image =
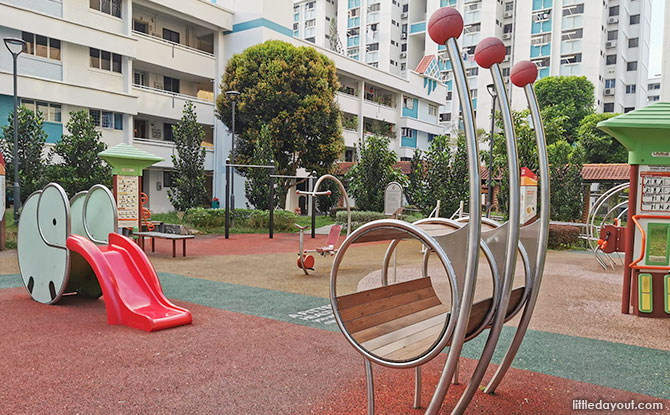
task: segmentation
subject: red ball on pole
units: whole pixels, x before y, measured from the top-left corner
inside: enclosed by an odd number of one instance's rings
[[[462,15],[455,9],[451,7],[442,7],[433,13],[428,23],[427,28],[429,34],[432,40],[438,44],[443,45],[447,42],[448,39],[461,37],[464,25]]]
[[[484,68],[489,68],[494,64],[498,63],[499,64],[503,62],[506,54],[506,47],[500,39],[493,37],[488,37],[480,41],[475,50],[475,60],[478,64],[480,66]]]
[[[515,64],[512,69],[510,73],[510,79],[513,84],[518,87],[523,87],[534,82],[537,78],[538,72],[537,67],[534,63],[527,61],[521,61]]]

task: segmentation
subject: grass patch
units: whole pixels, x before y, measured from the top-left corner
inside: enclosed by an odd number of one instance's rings
[[[14,218],[13,209],[7,209],[5,212],[5,217],[4,217],[6,228],[6,233],[7,237],[6,248],[9,249],[16,249],[17,245],[17,227],[14,222]]]

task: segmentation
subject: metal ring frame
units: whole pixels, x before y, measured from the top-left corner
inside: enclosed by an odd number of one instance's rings
[[[434,415],[439,412],[457,367],[464,341],[471,339],[466,332],[474,297],[479,251],[483,251],[491,267],[497,269],[494,273],[494,296],[490,315],[484,319],[491,328],[480,359],[467,387],[451,414],[462,414],[476,392],[493,355],[504,323],[523,310],[520,320],[511,343],[499,367],[485,389],[485,393],[492,393],[502,380],[514,359],[527,330],[537,299],[544,269],[547,246],[550,205],[550,192],[547,151],[543,124],[532,83],[523,86],[525,92],[535,131],[539,165],[541,209],[538,222],[523,227],[526,242],[534,245],[529,252],[520,240],[520,181],[517,151],[509,101],[499,64],[494,64],[490,69],[498,93],[507,147],[510,188],[510,204],[509,221],[503,225],[481,216],[478,196],[470,197],[469,205],[470,215],[481,220],[469,221],[467,217],[456,220],[419,221],[412,225],[397,221],[385,220],[372,222],[354,231],[345,241],[336,256],[331,273],[330,299],[337,324],[351,345],[365,357],[368,392],[368,414],[374,412],[374,397],[371,362],[394,368],[416,367],[416,375],[414,407],[420,407],[420,365],[434,357],[445,344],[450,344],[446,363],[426,414]],[[426,277],[428,252],[433,251],[438,255],[449,276],[452,296],[452,314],[438,341],[419,357],[404,362],[390,361],[370,353],[355,341],[342,322],[338,309],[336,285],[339,266],[349,246],[363,235],[380,228],[400,229],[424,243],[429,248],[424,257],[423,272]],[[458,44],[452,37],[446,41],[446,48],[453,65],[454,77],[462,110],[468,154],[470,195],[479,195],[478,147],[470,92]],[[459,286],[447,253],[437,241],[417,226],[422,223],[438,223],[458,229],[467,228],[467,249],[462,287]],[[524,293],[518,305],[510,313],[506,312],[510,299],[514,278],[517,252],[521,253],[525,274]],[[388,265],[400,240],[392,240],[386,251],[382,267],[382,285],[388,285]],[[491,243],[504,243],[504,263],[497,264],[490,247]],[[496,227],[489,233],[481,233],[481,223]],[[496,265],[502,265],[502,271],[498,272]],[[489,243],[485,242],[486,237],[491,238]]]
[[[84,230],[87,236],[92,242],[103,245],[109,242],[95,239],[91,234],[88,226],[87,219],[87,207],[91,196],[95,191],[99,189],[105,192],[109,198],[112,204],[113,208],[114,220],[114,224],[113,228],[116,232],[118,225],[118,213],[113,195],[110,190],[106,187],[102,185],[94,185],[86,193],[82,209],[82,218]]]
[[[312,192],[298,190],[296,194],[313,196],[329,194],[328,192],[318,192],[318,189],[321,183],[326,179],[330,179],[334,181],[338,184],[344,198],[347,209],[348,220],[347,227],[347,237],[351,232],[351,213],[349,200],[348,195],[342,183],[339,179],[334,176],[329,174],[326,174],[319,177],[314,185]]]
[[[330,277],[330,301],[336,321],[342,332],[351,345],[368,360],[387,367],[396,368],[412,368],[423,364],[429,361],[439,354],[447,345],[452,336],[455,329],[461,308],[455,272],[446,254],[440,245],[429,235],[424,231],[406,222],[390,219],[382,219],[365,224],[353,232],[343,243],[335,256]],[[426,352],[414,359],[403,361],[394,361],[382,358],[371,353],[360,345],[351,335],[342,321],[337,301],[337,274],[343,258],[349,247],[357,240],[364,235],[381,229],[388,229],[399,230],[418,240],[433,250],[440,260],[450,280],[452,301],[451,312],[438,339]]]

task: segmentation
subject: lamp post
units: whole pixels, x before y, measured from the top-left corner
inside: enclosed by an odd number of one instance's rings
[[[489,218],[491,213],[493,192],[492,186],[493,164],[493,141],[495,126],[495,117],[496,101],[497,93],[494,84],[487,85],[487,90],[492,99],[491,122],[490,141],[489,156],[489,164],[487,186],[487,194],[486,217]]]
[[[240,93],[240,92],[233,90],[229,90],[224,93],[228,96],[232,103],[232,125],[231,129],[232,134],[231,159],[232,163],[235,164],[235,126],[236,104],[236,100]],[[231,195],[231,202],[230,200],[231,209],[234,210],[235,208],[234,180],[234,174],[235,170],[233,167],[232,172],[230,179],[231,181],[230,187]]]
[[[19,173],[18,146],[18,114],[17,77],[17,63],[18,57],[23,51],[23,49],[26,44],[24,40],[16,38],[4,38],[4,43],[11,54],[13,58],[13,76],[14,106],[13,128],[14,136],[13,158],[14,166],[13,200],[14,220],[18,225],[19,215],[20,196]],[[5,195],[0,195],[0,197],[5,197]]]

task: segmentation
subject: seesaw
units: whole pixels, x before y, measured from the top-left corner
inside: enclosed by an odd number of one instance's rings
[[[117,207],[112,193],[102,185],[93,186],[89,191],[76,194],[70,203],[64,190],[58,184],[50,183],[42,190],[31,194],[24,204],[18,230],[18,258],[23,283],[34,300],[46,304],[56,304],[64,295],[76,294],[92,298],[103,296],[109,325],[120,324],[148,331],[152,331],[192,323],[191,312],[175,305],[164,296],[156,271],[144,252],[130,239],[117,233]]]
[[[433,218],[411,224],[395,220],[378,220],[359,227],[345,239],[335,256],[330,278],[330,300],[336,322],[347,340],[365,359],[369,415],[375,413],[372,362],[390,368],[415,368],[415,385],[414,408],[421,408],[421,366],[448,349],[446,362],[426,413],[432,415],[439,413],[451,383],[456,376],[463,344],[488,330],[486,342],[471,378],[451,413],[462,414],[479,388],[497,345],[504,323],[520,312],[521,316],[512,341],[497,371],[485,389],[486,394],[494,392],[511,365],[525,334],[537,300],[546,254],[549,217],[549,181],[545,138],[539,110],[532,85],[537,77],[537,67],[530,62],[518,62],[511,71],[511,80],[514,85],[524,88],[535,127],[541,182],[541,207],[539,220],[527,226],[520,226],[520,171],[511,112],[500,64],[505,59],[505,47],[499,39],[491,38],[483,39],[476,48],[475,59],[480,66],[490,69],[501,110],[507,150],[509,187],[509,220],[502,224],[481,218],[479,156],[473,107],[463,60],[456,40],[463,31],[463,19],[456,9],[445,7],[435,12],[428,23],[429,34],[437,44],[445,44],[452,63],[463,118],[468,155],[470,197],[469,217],[456,220]],[[390,241],[382,265],[381,277],[377,287],[345,295],[338,293],[338,273],[347,253],[357,244],[374,241]],[[399,243],[405,240],[416,240],[426,248],[417,279],[389,284],[387,276],[390,258]],[[474,303],[480,251],[483,252],[491,270],[493,290],[489,298]],[[524,286],[513,289],[517,256],[523,258]],[[428,257],[436,258],[444,273],[429,274]]]

